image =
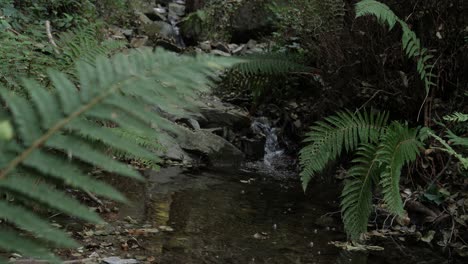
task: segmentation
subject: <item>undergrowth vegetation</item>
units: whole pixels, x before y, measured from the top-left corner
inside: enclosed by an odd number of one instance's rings
[[[372,212],[374,191],[377,185],[382,194],[384,206],[389,213],[403,218],[405,212],[400,193],[400,185],[401,173],[407,169],[404,165],[409,165],[417,160],[424,152],[426,145],[429,149],[442,151],[459,160],[462,169],[467,169],[467,159],[463,156],[468,146],[467,139],[456,135],[451,130],[446,128],[445,136],[441,136],[427,127],[410,128],[409,123],[393,121],[387,124],[388,114],[384,112],[358,112],[340,112],[314,124],[307,135],[305,142],[306,146],[300,151],[300,158],[302,169],[301,178],[305,189],[313,176],[324,171],[330,162],[337,160],[342,153],[355,153],[351,166],[347,173],[341,198],[341,211],[345,229],[349,236],[354,240],[358,239],[367,231],[368,221]],[[385,4],[372,0],[363,0],[356,4],[356,18],[371,15],[376,17],[378,22],[388,26],[390,30],[398,23],[402,30],[402,48],[407,58],[416,60],[417,70],[424,87],[425,98],[422,104],[427,106],[427,99],[431,92],[431,88],[437,87],[437,75],[433,73],[434,65],[431,61],[433,57],[427,49],[422,47],[421,41],[407,23],[401,19]],[[458,112],[443,117],[446,122],[466,122],[466,115]],[[435,143],[428,145],[430,137]],[[426,112],[425,119],[429,117]],[[425,120],[426,126],[429,120]]]
[[[2,111],[2,122],[8,121],[14,134],[3,131],[4,136],[1,148],[0,173],[0,192],[7,197],[7,202],[2,202],[2,215],[12,225],[29,232],[40,240],[49,241],[58,246],[72,246],[76,245],[65,234],[47,225],[42,219],[31,212],[34,205],[66,213],[85,220],[95,222],[101,221],[99,217],[55,187],[65,185],[91,192],[97,195],[120,201],[126,201],[123,196],[107,185],[88,176],[84,165],[95,166],[106,171],[141,180],[141,176],[130,167],[105,155],[106,148],[95,149],[96,142],[104,147],[111,147],[129,155],[151,161],[158,161],[156,155],[140,144],[122,137],[114,131],[114,126],[151,137],[172,127],[150,107],[155,104],[170,113],[176,114],[184,111],[170,106],[169,102],[177,102],[188,107],[197,105],[193,99],[197,91],[204,87],[205,76],[209,74],[212,68],[220,67],[228,64],[226,60],[210,58],[186,58],[161,51],[154,53],[147,50],[139,50],[127,55],[120,54],[110,60],[104,57],[97,58],[94,66],[81,61],[77,65],[77,84],[64,74],[53,70],[48,70],[48,77],[53,83],[52,92],[33,80],[24,80],[22,86],[28,94],[31,102],[25,97],[4,88],[0,90],[2,104],[6,106]],[[1,230],[0,247],[27,255],[56,262],[60,261],[48,253],[40,242],[25,237],[20,239],[16,230],[3,226]],[[36,224],[29,225],[26,219]]]
[[[450,229],[450,239],[442,235],[446,247],[465,243],[466,223],[453,208],[466,206],[466,178],[468,174],[468,123],[466,62],[468,58],[468,25],[461,25],[459,10],[461,5],[456,1],[384,1],[304,0],[206,1],[205,7],[185,16],[178,25],[189,42],[211,41],[207,50],[218,49],[222,55],[245,54],[239,59],[207,56],[190,56],[172,53],[152,47],[128,50],[129,42],[144,31],[117,28],[119,42],[107,38],[109,22],[123,27],[141,22],[131,21],[135,1],[59,0],[0,0],[0,249],[55,263],[62,261],[51,253],[53,248],[76,247],[77,243],[63,231],[50,225],[46,214],[61,213],[95,223],[103,222],[101,217],[68,193],[69,188],[121,202],[127,202],[124,196],[92,173],[96,169],[139,181],[143,179],[134,164],[157,170],[160,161],[156,154],[163,148],[160,139],[180,134],[179,127],[169,120],[185,117],[200,105],[199,94],[212,91],[208,88],[217,84],[216,93],[233,95],[232,102],[246,95],[251,115],[270,113],[283,138],[305,138],[303,144],[291,144],[299,154],[300,177],[304,191],[310,190],[314,178],[338,164],[345,168],[341,204],[341,217],[349,240],[357,241],[365,237],[371,217],[378,209],[391,217],[402,219],[408,215],[407,201],[437,201],[438,219],[445,213],[451,224],[439,219],[413,224],[424,227],[430,224],[432,229]],[[402,185],[408,186],[408,175],[417,175],[411,179],[411,188],[418,189],[402,199]],[[440,189],[444,189],[444,198],[436,197]],[[454,225],[463,226],[464,233],[458,232]],[[174,25],[157,20],[175,31]],[[457,194],[445,196],[445,188]]]

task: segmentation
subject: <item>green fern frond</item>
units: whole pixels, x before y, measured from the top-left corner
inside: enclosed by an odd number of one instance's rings
[[[300,151],[300,163],[302,167],[301,177],[304,190],[313,176],[317,173],[321,172],[330,161],[335,159],[345,150],[348,152],[356,149],[360,143],[366,143],[377,142],[383,130],[386,126],[388,116],[388,112],[360,112],[354,113],[348,111],[344,112],[338,112],[336,115],[325,118],[325,121],[320,121],[310,128],[311,131],[306,135],[306,141],[307,145]]]
[[[296,74],[301,74],[310,72],[311,68],[297,62],[297,58],[293,55],[274,53],[269,53],[265,54],[259,54],[241,57],[244,61],[233,66],[225,75],[220,86],[224,89],[250,90],[254,98],[258,98],[269,91],[274,87],[281,83],[286,79],[285,76]]]
[[[397,122],[393,122],[387,129],[382,137],[378,152],[377,153],[378,159],[384,166],[380,179],[380,184],[382,188],[383,198],[390,212],[397,215],[402,215],[404,211],[399,187],[401,171],[404,165],[414,161],[420,153],[423,146],[419,136],[419,129],[413,129],[401,124]]]
[[[45,78],[45,68],[50,67],[56,62],[53,57],[48,54],[52,52],[47,46],[24,35],[19,34],[15,34],[9,31],[0,30],[0,46],[2,47],[0,50],[0,84],[8,88],[18,90],[20,89],[21,84],[20,80],[25,77],[34,76],[37,81],[43,81]]]
[[[347,234],[354,240],[358,239],[361,234],[367,232],[367,225],[369,217],[372,211],[372,185],[377,181],[381,171],[381,165],[377,155],[378,147],[374,144],[362,144],[357,150],[356,157],[353,161],[353,165],[348,172],[349,176],[346,181],[341,196],[342,200],[341,205],[342,216],[345,229]]]
[[[465,157],[454,149],[451,146],[448,142],[439,136],[434,133],[433,131],[428,131],[429,135],[438,141],[443,147],[437,148],[438,149],[443,151],[453,156],[459,160],[461,164],[464,169],[468,170],[468,157]],[[448,137],[451,142],[455,145],[461,146],[464,147],[468,147],[468,139],[456,136],[454,133],[449,130],[448,131]]]
[[[323,170],[329,161],[337,159],[343,151],[350,152],[356,150],[356,157],[345,181],[341,199],[342,217],[347,234],[354,240],[358,239],[362,233],[367,232],[367,222],[372,210],[372,198],[373,186],[378,185],[382,186],[383,199],[391,213],[398,215],[403,214],[403,204],[401,200],[399,184],[402,167],[415,160],[420,153],[423,146],[423,142],[429,135],[428,129],[409,128],[407,124],[396,122],[387,125],[388,113],[362,112],[349,112],[340,112],[316,123],[308,134],[305,142],[309,144],[300,151],[300,161],[302,168],[301,176],[304,189],[313,175]]]
[[[306,72],[310,71],[310,67],[308,67],[302,64],[298,63],[295,57],[287,54],[268,53],[266,54],[259,54],[241,57],[246,61],[237,64],[232,67],[232,71],[237,71],[244,75],[276,75],[287,74],[293,72]]]
[[[213,74],[214,69],[218,70],[237,62],[233,59],[206,57],[185,57],[163,51],[137,50],[127,55],[120,54],[111,59],[101,57],[91,64],[83,62],[77,64],[77,85],[68,76],[56,71],[48,71],[49,78],[52,82],[52,90],[44,87],[37,81],[25,80],[22,87],[28,95],[13,93],[4,88],[0,88],[0,101],[5,108],[0,110],[2,117],[1,124],[8,120],[11,129],[14,133],[14,137],[3,137],[0,146],[0,192],[8,192],[14,196],[16,201],[29,201],[24,208],[15,202],[0,201],[0,215],[6,218],[10,224],[29,232],[27,236],[20,238],[17,231],[7,230],[4,226],[0,226],[0,248],[58,263],[57,259],[48,253],[41,241],[46,240],[61,246],[75,245],[65,234],[57,230],[45,227],[45,223],[39,220],[32,224],[23,218],[38,219],[24,211],[32,211],[28,204],[38,203],[49,208],[89,221],[98,222],[102,221],[98,215],[61,191],[56,186],[68,186],[90,192],[100,196],[120,201],[126,201],[124,197],[117,191],[106,184],[91,177],[86,170],[89,166],[97,167],[109,172],[137,179],[143,178],[131,168],[105,155],[105,150],[96,148],[96,142],[108,148],[117,149],[135,157],[156,162],[160,159],[144,145],[134,141],[130,141],[116,133],[113,127],[129,131],[136,131],[145,135],[152,135],[163,132],[167,125],[160,121],[166,119],[153,109],[155,105],[168,112],[174,109],[192,106],[198,91],[207,91],[206,76]],[[164,107],[167,102],[182,102],[178,106]]]
[[[94,65],[95,59],[100,56],[108,56],[117,50],[122,49],[125,45],[124,41],[106,40],[102,40],[97,31],[98,25],[92,23],[91,25],[78,28],[72,31],[61,33],[57,45],[59,46],[60,52],[59,58],[62,62],[63,66],[60,68],[65,68],[69,65],[73,65],[76,61],[82,61]]]
[[[406,22],[398,17],[387,5],[374,0],[362,0],[356,4],[356,17],[360,17],[368,15],[375,16],[379,22],[379,23],[389,25],[390,30],[398,23],[401,27],[403,32],[402,37],[402,45],[406,55],[409,58],[416,58],[417,62],[417,70],[419,75],[425,86],[426,93],[429,93],[430,88],[436,86],[436,84],[433,80],[438,77],[432,73],[434,65],[429,62],[434,57],[428,53],[428,50],[422,47],[421,41],[416,35],[414,31],[412,31]]]
[[[159,139],[155,133],[149,134],[140,131],[132,130],[127,130],[120,128],[115,128],[111,130],[122,138],[127,140],[132,141],[137,144],[156,153],[158,150],[162,150],[164,148],[158,143]],[[145,159],[131,155],[125,152],[117,150],[112,150],[112,154],[120,160],[134,160],[141,164],[145,165],[145,166],[155,170],[159,168],[159,164],[151,160]]]
[[[455,112],[455,113],[445,116],[442,118],[446,121],[459,123],[466,122],[468,121],[468,114],[461,113],[459,112]]]
[[[356,17],[360,17],[364,16],[371,15],[375,16],[381,24],[387,24],[391,31],[396,24],[399,19],[393,11],[386,5],[377,1],[373,0],[362,0],[356,4]]]

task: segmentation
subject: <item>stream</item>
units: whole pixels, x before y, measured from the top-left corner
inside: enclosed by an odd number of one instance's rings
[[[111,184],[119,188],[128,198],[130,203],[126,205],[110,204],[110,210],[103,214],[108,224],[96,225],[77,222],[75,218],[55,219],[57,225],[65,227],[82,244],[81,248],[59,252],[64,259],[81,259],[85,257],[116,258],[103,262],[88,262],[113,264],[132,263],[186,264],[218,263],[247,264],[253,263],[284,264],[342,264],[435,264],[450,263],[439,250],[422,242],[402,241],[398,236],[381,239],[374,245],[383,247],[384,251],[358,252],[348,252],[329,243],[335,241],[347,241],[342,228],[339,209],[339,196],[341,186],[335,182],[312,184],[304,194],[297,174],[286,169],[284,165],[288,160],[277,141],[276,131],[268,122],[256,120],[253,124],[265,137],[265,156],[261,161],[246,163],[239,168],[223,169],[188,170],[181,167],[166,167],[158,171],[148,170],[143,173],[147,179],[144,183],[118,177],[110,177]]]
[[[146,176],[148,180],[142,193],[137,187],[127,193],[134,205],[121,209],[120,219],[130,216],[141,224],[151,227],[170,227],[170,232],[164,232],[144,239],[145,255],[159,256],[158,263],[309,263],[397,264],[414,263],[444,263],[445,260],[423,245],[413,245],[410,249],[392,241],[383,242],[385,251],[367,253],[349,253],[329,244],[332,241],[346,241],[339,218],[339,205],[337,201],[341,187],[333,183],[311,186],[309,191],[304,195],[296,174],[277,170],[275,166],[285,160],[274,129],[265,118],[255,120],[252,124],[252,129],[258,133],[262,133],[266,138],[264,159],[255,163],[238,169],[192,173],[176,167],[163,168],[159,172],[149,171]]]
[[[267,175],[243,171],[203,172],[198,174],[184,173],[181,169],[173,167],[150,173],[145,193],[137,191],[128,193],[135,206],[123,208],[120,213],[121,218],[129,216],[148,226],[170,226],[173,232],[165,232],[146,238],[143,243],[148,254],[161,256],[158,263],[344,263],[362,264],[445,263],[440,257],[430,249],[425,247],[399,248],[396,243],[388,242],[385,246],[385,251],[366,254],[343,252],[328,242],[337,240],[344,241],[345,237],[336,218],[325,217],[339,210],[336,201],[338,193],[337,186],[332,184],[311,187],[311,191],[304,196],[299,183],[291,180],[274,180]]]

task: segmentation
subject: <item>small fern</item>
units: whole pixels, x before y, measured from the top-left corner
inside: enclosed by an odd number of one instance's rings
[[[433,147],[433,148],[441,150],[453,156],[459,160],[463,168],[463,169],[468,170],[468,157],[464,157],[461,153],[457,152],[448,142],[436,134],[432,131],[430,131],[429,134],[432,137],[442,145],[442,147]],[[448,137],[450,142],[454,145],[464,147],[466,150],[468,147],[468,138],[464,138],[456,136],[454,133],[449,130],[448,131]]]
[[[114,128],[113,131],[115,133],[120,137],[127,140],[134,142],[140,146],[145,148],[153,152],[160,151],[164,149],[159,143],[159,138],[157,134],[151,135],[147,135],[139,131],[133,130],[126,130],[119,128]],[[112,155],[114,155],[117,159],[122,160],[130,160],[135,161],[139,164],[143,165],[148,168],[155,170],[159,169],[158,163],[152,160],[145,159],[134,156],[127,153],[123,151],[117,150],[112,150]]]
[[[295,56],[283,54],[268,53],[266,54],[259,54],[241,57],[245,60],[244,61],[233,66],[226,74],[222,81],[221,86],[227,89],[246,90],[251,91],[254,98],[258,98],[266,93],[285,80],[285,76],[309,72],[311,68],[297,62],[296,63]]]
[[[54,57],[47,55],[53,51],[48,49],[47,46],[24,35],[20,34],[16,34],[10,31],[0,31],[0,43],[2,48],[0,50],[0,84],[11,89],[20,89],[20,79],[29,76],[35,76],[35,80],[42,82],[46,76],[44,68],[53,66],[55,62]]]
[[[59,55],[59,64],[58,68],[63,69],[69,69],[71,74],[73,72],[70,66],[73,66],[76,61],[83,61],[92,65],[95,63],[95,58],[99,56],[108,56],[117,50],[122,49],[125,45],[124,41],[106,40],[100,40],[101,36],[98,32],[99,25],[95,24],[91,24],[91,25],[80,27],[71,31],[61,33],[57,42],[60,54]]]
[[[458,123],[468,122],[468,114],[461,113],[459,112],[455,112],[455,113],[445,116],[443,119],[446,121]]]
[[[141,176],[132,168],[109,157],[95,146],[96,142],[146,160],[159,161],[158,157],[147,149],[116,134],[110,126],[99,125],[110,123],[124,130],[135,131],[151,136],[164,128],[163,117],[146,105],[157,105],[166,111],[177,110],[178,106],[164,107],[170,102],[180,102],[179,106],[191,106],[197,91],[206,90],[206,75],[213,74],[213,69],[231,64],[232,60],[207,57],[198,58],[184,57],[161,51],[138,50],[126,55],[120,54],[111,59],[100,56],[93,65],[80,61],[77,66],[79,84],[75,85],[65,74],[49,69],[48,74],[54,88],[50,92],[34,80],[24,80],[23,86],[31,101],[4,88],[0,88],[0,97],[4,108],[0,108],[1,124],[11,124],[15,137],[0,144],[0,192],[11,194],[9,201],[0,200],[0,216],[9,223],[0,225],[0,248],[56,263],[60,263],[59,259],[49,253],[44,242],[52,242],[54,247],[75,247],[76,243],[61,231],[51,226],[43,219],[32,212],[32,205],[36,204],[92,222],[102,222],[99,216],[54,186],[65,185],[118,201],[127,201],[121,194],[108,185],[89,176],[81,164],[88,164],[116,174],[141,180]],[[26,231],[29,236],[20,236],[18,229]]]
[[[386,5],[374,0],[362,0],[356,4],[356,17],[360,17],[370,15],[372,15],[376,17],[379,23],[388,25],[391,30],[398,23],[401,27],[403,32],[402,37],[402,45],[406,55],[409,58],[416,58],[417,62],[417,70],[421,79],[424,83],[425,88],[427,95],[431,87],[436,87],[436,83],[433,81],[437,76],[432,73],[434,66],[430,61],[434,55],[430,55],[427,49],[422,47],[420,39],[416,35],[410,28],[406,22],[401,19]]]
[[[305,143],[308,143],[300,152],[300,162],[303,169],[301,175],[303,187],[305,189],[313,176],[323,170],[329,162],[336,159],[345,150],[348,152],[353,151],[358,147],[359,143],[376,143],[387,124],[388,116],[388,112],[358,112],[355,114],[346,110],[345,112],[338,112],[336,115],[325,118],[324,121],[320,121],[310,128],[310,132],[306,134]]]
[[[343,151],[349,152],[356,151],[356,156],[353,162],[353,166],[349,169],[348,174],[341,197],[342,216],[346,231],[352,239],[358,239],[361,233],[366,232],[368,219],[372,208],[372,190],[375,185],[379,185],[382,189],[383,199],[390,212],[401,216],[404,210],[400,195],[399,183],[401,171],[404,165],[415,160],[423,146],[423,141],[427,134],[424,129],[413,129],[404,124],[395,121],[387,125],[388,113],[372,112],[359,112],[354,113],[347,111],[326,118],[316,123],[307,135],[306,141],[307,145],[300,151],[300,162],[302,166],[301,176],[304,189],[306,188],[312,176],[322,171],[329,162],[337,159]]]

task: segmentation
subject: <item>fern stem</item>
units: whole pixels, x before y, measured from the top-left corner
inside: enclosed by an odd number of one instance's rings
[[[1,171],[0,176],[0,180],[4,179],[4,178],[20,164],[31,155],[32,152],[43,145],[49,138],[66,126],[70,122],[101,102],[111,94],[120,88],[122,83],[126,81],[130,81],[132,78],[127,79],[129,80],[122,81],[117,83],[105,92],[91,100],[90,102],[71,114],[67,117],[61,120],[48,130],[44,135],[39,138],[29,147],[14,159]]]

